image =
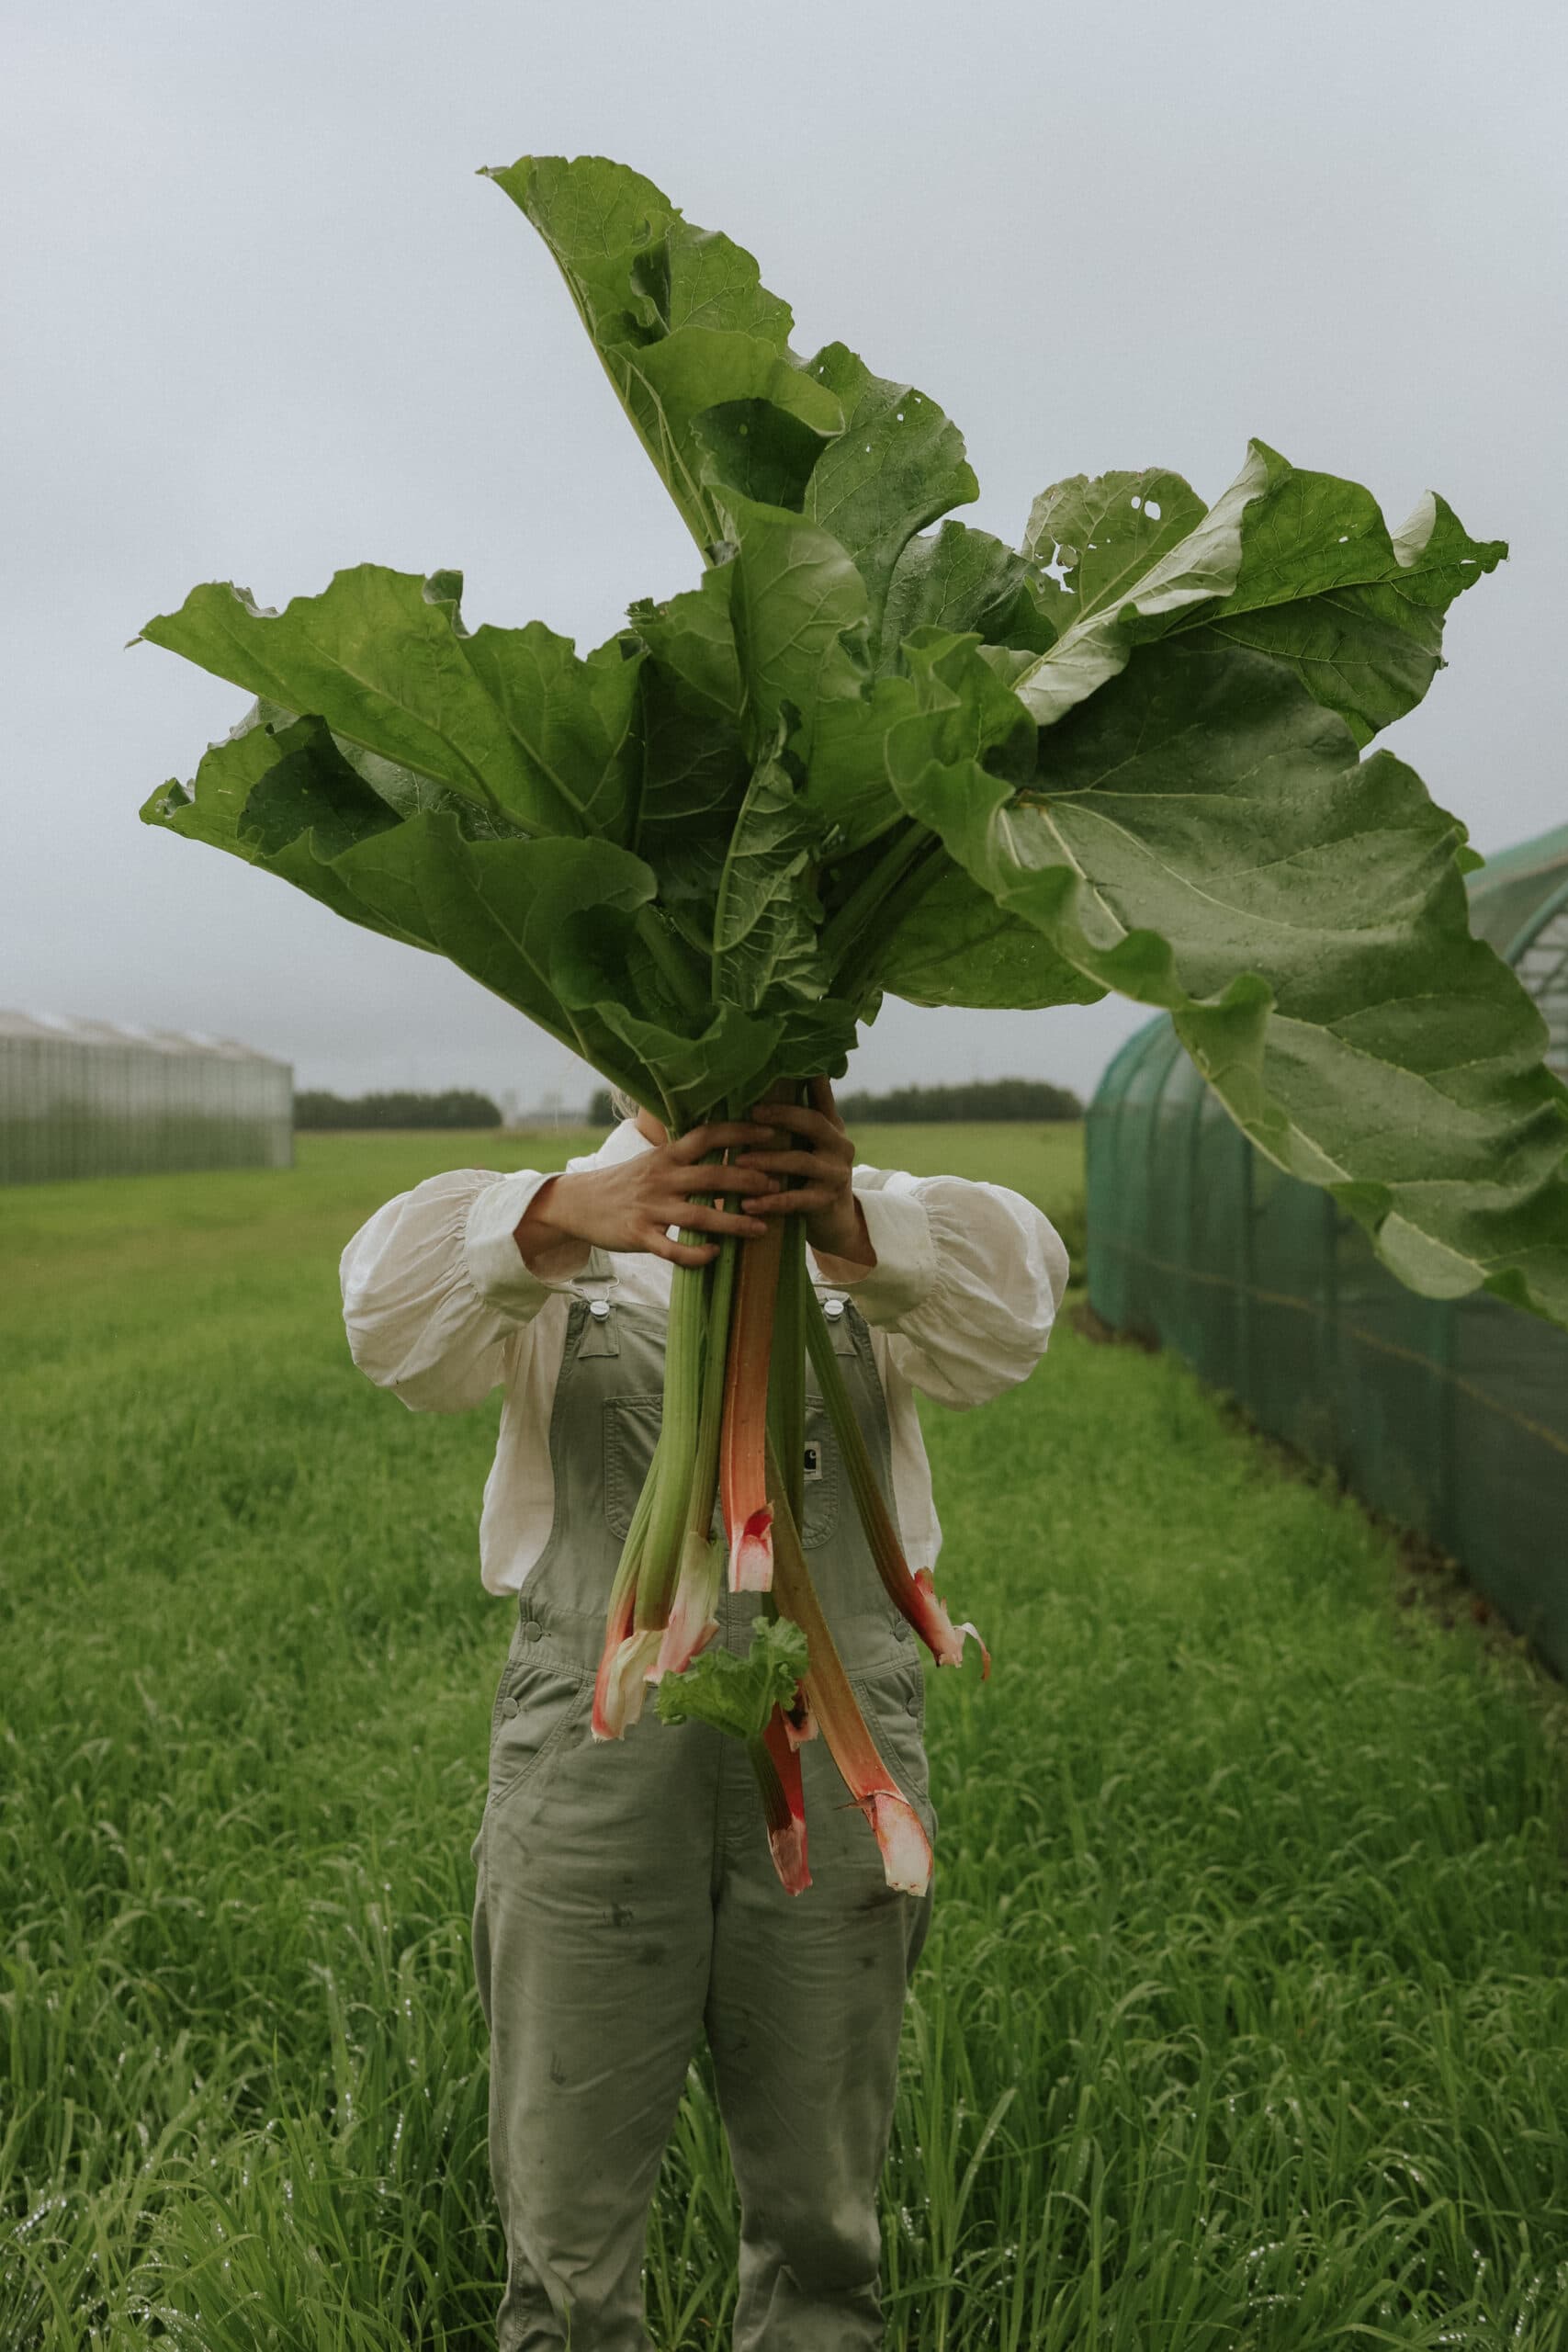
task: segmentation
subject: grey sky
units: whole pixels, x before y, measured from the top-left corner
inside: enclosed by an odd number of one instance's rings
[[[1065,473],[1167,463],[1216,495],[1257,432],[1295,460],[1364,481],[1397,523],[1428,485],[1445,492],[1472,533],[1510,538],[1514,560],[1455,611],[1446,674],[1390,740],[1488,850],[1562,821],[1562,533],[1566,21],[1558,8],[1415,0],[1040,6],[793,0],[790,6],[388,0],[67,2],[14,25],[4,173],[11,209],[5,639],[11,665],[0,1003],[231,1033],[293,1060],[299,1081],[344,1087],[458,1082],[580,1099],[581,1068],[455,970],[351,928],[270,879],[137,824],[140,800],[228,728],[244,697],[129,636],[201,579],[231,577],[277,605],[355,560],[465,568],[469,621],[544,618],[589,645],[610,634],[632,596],[690,585],[697,559],[617,408],[542,246],[477,166],[530,152],[610,153],[659,180],[693,220],[736,236],[795,309],[800,350],[840,334],[883,373],[908,375],[962,424],[984,493],[966,517],[1016,540],[1034,492]],[[932,1014],[889,1004],[856,1059],[862,1083],[1025,1071],[1088,1086],[1139,1012],[1120,1003],[1049,1014]]]

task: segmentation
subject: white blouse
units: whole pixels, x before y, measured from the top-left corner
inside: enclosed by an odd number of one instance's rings
[[[547,1434],[566,1332],[571,1280],[542,1281],[523,1261],[513,1233],[536,1193],[555,1171],[461,1170],[431,1178],[387,1204],[353,1237],[340,1261],[344,1318],[354,1363],[413,1410],[457,1411],[475,1406],[499,1385],[504,1392],[496,1457],[486,1486],[479,1539],[482,1582],[494,1594],[515,1593],[547,1544],[555,1504]],[[1018,1193],[998,1185],[945,1176],[923,1178],[857,1165],[852,1180],[877,1262],[851,1283],[812,1270],[820,1288],[852,1295],[867,1322],[889,1412],[895,1506],[911,1570],[933,1565],[942,1542],[914,1392],[961,1410],[1022,1381],[1043,1353],[1067,1281],[1067,1253],[1046,1216]],[[667,1307],[671,1265],[651,1253],[612,1254],[620,1299]],[[650,1148],[633,1121],[625,1121],[593,1154],[569,1161],[571,1171],[613,1165]]]

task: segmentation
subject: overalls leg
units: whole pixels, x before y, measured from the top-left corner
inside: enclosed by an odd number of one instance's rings
[[[509,2255],[498,2352],[647,2352],[641,2275],[648,2208],[700,2028],[710,1971],[716,1785],[723,1741],[704,1726],[664,1726],[651,1706],[623,1742],[593,1743],[589,1729],[592,1687],[621,1534],[652,1448],[662,1367],[663,1317],[621,1308],[596,1317],[574,1300],[550,1432],[557,1506],[551,1539],[521,1594],[520,1621],[496,1700],[487,1804],[477,1847],[476,1972],[491,2033],[491,2162]]]

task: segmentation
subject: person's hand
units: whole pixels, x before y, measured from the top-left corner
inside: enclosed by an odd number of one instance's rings
[[[742,1149],[736,1158],[737,1169],[754,1170],[782,1186],[788,1179],[805,1180],[787,1190],[772,1189],[741,1198],[742,1211],[758,1219],[784,1213],[802,1216],[807,1239],[818,1258],[832,1258],[864,1272],[876,1265],[876,1257],[851,1183],[856,1153],[836,1107],[829,1080],[820,1077],[811,1081],[812,1108],[771,1102],[753,1115],[787,1133],[784,1143]]]
[[[720,1235],[759,1236],[767,1229],[755,1215],[702,1202],[702,1194],[732,1194],[757,1190],[757,1170],[700,1163],[716,1150],[768,1143],[771,1130],[760,1124],[731,1122],[707,1125],[608,1168],[562,1173],[540,1188],[513,1234],[528,1269],[545,1279],[563,1278],[581,1265],[587,1247],[619,1252],[646,1251],[681,1265],[701,1266],[716,1255],[717,1241],[693,1245],[670,1238],[667,1228],[676,1227]]]

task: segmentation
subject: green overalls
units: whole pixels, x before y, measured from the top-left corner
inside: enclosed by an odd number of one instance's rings
[[[929,1925],[929,1905],[886,1889],[875,1843],[819,1736],[802,1748],[812,1886],[791,1898],[773,1874],[755,1781],[744,1747],[705,1725],[665,1726],[652,1702],[622,1743],[593,1743],[588,1719],[611,1579],[659,1428],[665,1329],[661,1310],[616,1302],[607,1261],[596,1257],[574,1290],[550,1435],[556,1505],[550,1540],[526,1581],[492,1719],[487,1803],[479,1836],[474,1946],[479,1989],[491,2037],[490,2149],[509,2258],[498,2351],[646,2352],[641,2272],[648,2208],[699,2030],[706,2033],[742,2208],[736,2352],[859,2352],[881,2343],[877,2183],[889,2135],[905,1986]],[[819,1597],[877,1746],[932,1834],[923,1741],[923,1681],[917,1645],[877,1579],[814,1381],[808,1385],[804,1537]],[[823,1292],[847,1382],[886,1491],[890,1493],[888,1419],[867,1329],[855,1308]],[[743,1652],[759,1597],[724,1594],[718,1642]]]

